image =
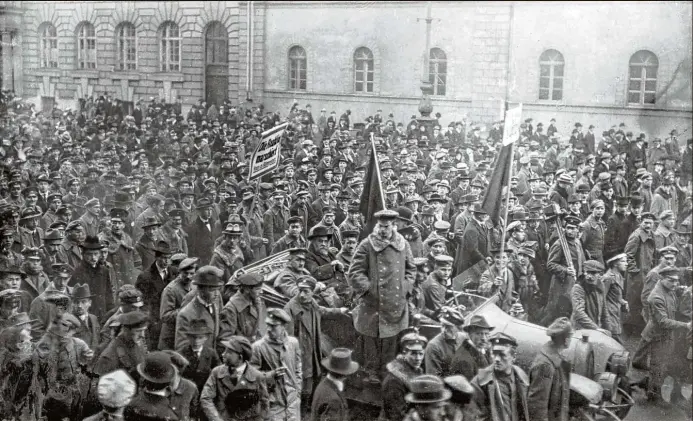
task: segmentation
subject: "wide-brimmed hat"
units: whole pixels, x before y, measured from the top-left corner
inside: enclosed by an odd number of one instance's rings
[[[141,377],[149,382],[157,384],[163,384],[170,383],[174,378],[174,369],[169,355],[161,351],[155,351],[148,354],[143,362],[137,365],[137,371]]]
[[[409,384],[410,393],[406,394],[405,397],[406,402],[414,404],[427,404],[441,402],[448,400],[451,396],[451,391],[445,388],[443,381],[438,376],[427,374],[425,375],[421,375],[413,379]]]
[[[356,372],[361,366],[356,362],[352,361],[352,350],[345,348],[334,348],[330,353],[329,357],[322,359],[321,364],[329,371],[340,375],[347,376]]]
[[[329,228],[320,225],[313,227],[309,232],[309,233],[307,237],[309,240],[318,237],[327,237],[331,238],[332,237],[332,233],[327,229]]]
[[[189,335],[209,335],[213,334],[213,330],[208,326],[207,322],[203,319],[194,319],[190,321],[187,329],[183,329],[183,333]]]
[[[222,285],[221,277],[223,276],[224,272],[220,269],[214,266],[207,265],[199,268],[194,276],[193,284],[200,286],[221,287]]]
[[[156,226],[161,226],[161,224],[157,218],[152,216],[150,217],[145,217],[142,227],[143,228],[151,227]]]
[[[90,250],[100,250],[102,249],[102,245],[98,237],[94,236],[87,236],[85,240],[81,246],[82,248]]]
[[[90,287],[87,283],[81,285],[77,284],[73,287],[71,296],[74,301],[82,299],[90,298],[95,295],[91,294]]]

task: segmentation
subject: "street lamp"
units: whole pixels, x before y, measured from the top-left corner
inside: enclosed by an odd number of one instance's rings
[[[421,115],[417,120],[420,126],[425,127],[426,133],[430,140],[433,138],[433,129],[436,119],[431,117],[433,108],[430,96],[433,94],[433,85],[430,80],[430,44],[432,19],[431,15],[432,3],[430,0],[427,4],[427,15],[425,19],[426,25],[426,42],[424,54],[424,64],[423,75],[420,87],[422,92],[422,96],[418,106],[418,110]]]

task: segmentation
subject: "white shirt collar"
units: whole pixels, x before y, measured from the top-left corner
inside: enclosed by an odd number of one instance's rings
[[[338,390],[338,391],[343,392],[344,390],[344,382],[340,380],[334,379],[330,373],[329,375],[328,373],[327,378],[335,384]]]

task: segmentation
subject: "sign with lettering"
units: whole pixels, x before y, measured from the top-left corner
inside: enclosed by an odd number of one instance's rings
[[[270,129],[262,133],[262,139],[258,145],[251,158],[249,172],[249,181],[259,178],[266,174],[273,172],[279,166],[281,157],[281,138],[289,124],[290,123],[286,122]]]

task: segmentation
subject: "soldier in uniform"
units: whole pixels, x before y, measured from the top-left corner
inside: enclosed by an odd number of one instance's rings
[[[264,323],[267,310],[260,296],[263,280],[263,276],[258,273],[245,273],[237,277],[234,283],[238,284],[238,290],[229,300],[222,310],[221,318],[220,339],[223,340],[231,336],[236,335],[244,336],[253,341],[257,340],[265,334],[266,327]]]
[[[267,419],[274,421],[283,421],[289,419],[300,419],[302,378],[302,351],[299,344],[298,339],[288,334],[285,327],[291,322],[291,318],[283,309],[268,309],[265,321],[267,332],[263,337],[252,344],[252,355],[249,362],[263,372],[268,382],[270,398],[268,415]]]
[[[72,270],[78,266],[82,259],[82,251],[81,246],[86,238],[86,233],[82,221],[77,220],[75,221],[71,221],[67,226],[65,230],[65,237],[62,242],[61,246],[67,258],[66,262]]]
[[[529,372],[530,382],[528,392],[528,411],[534,421],[569,421],[569,405],[571,364],[563,355],[563,351],[569,347],[572,334],[572,327],[570,321],[567,317],[559,317],[548,327],[547,332],[551,340],[544,345],[534,359]]]
[[[427,341],[425,337],[414,332],[403,335],[400,341],[401,352],[395,359],[388,363],[386,368],[387,372],[382,384],[382,398],[383,404],[380,418],[389,421],[398,421],[403,420],[408,411],[408,406],[405,398],[410,391],[411,382],[418,376],[423,374],[422,364],[424,361],[425,349]]]
[[[427,374],[431,374],[440,377],[446,377],[452,374],[451,365],[454,355],[458,353],[466,339],[462,328],[465,322],[464,317],[459,311],[451,308],[444,308],[439,318],[443,330],[428,342],[425,351],[425,369]]]
[[[21,267],[24,259],[22,255],[16,251],[12,249],[14,243],[16,232],[12,227],[8,226],[0,229],[0,266],[12,266]]]
[[[308,248],[308,242],[302,234],[304,232],[303,219],[299,216],[291,216],[287,221],[288,228],[287,229],[287,233],[274,243],[271,249],[271,254],[275,254],[288,249],[297,248]]]
[[[204,414],[209,421],[239,420],[256,421],[267,420],[269,408],[269,396],[266,382],[261,372],[254,366],[249,363],[252,355],[251,343],[246,337],[234,335],[221,342],[224,348],[223,359],[224,364],[214,368],[205,383],[200,396],[200,405]]]
[[[488,367],[482,368],[471,381],[475,391],[475,399],[481,412],[478,419],[530,421],[528,402],[528,395],[529,379],[526,373],[519,367],[515,365],[517,342],[513,337],[502,332],[497,332],[490,339],[493,363]]]
[[[175,331],[176,316],[182,307],[185,296],[191,291],[191,283],[196,270],[199,259],[195,258],[184,258],[178,265],[178,272],[175,278],[168,283],[164,288],[162,292],[159,307],[159,318],[161,321],[161,331],[158,340],[158,350],[174,349]]]
[[[44,396],[43,409],[49,420],[68,418],[73,421],[81,419],[81,404],[84,397],[80,388],[80,382],[84,381],[81,372],[81,368],[89,364],[94,354],[85,342],[80,339],[73,337],[79,325],[79,321],[69,313],[64,313],[52,321],[47,331],[37,343],[35,352],[39,359],[39,370],[40,386]]]
[[[272,205],[263,215],[263,237],[267,239],[272,244],[280,240],[284,235],[288,227],[289,211],[284,205],[285,193],[281,190],[275,190],[271,195]]]
[[[140,363],[144,362],[146,342],[146,334],[148,318],[146,314],[138,311],[132,311],[130,312],[121,314],[116,320],[120,326],[120,332],[106,347],[95,362],[93,368],[93,372],[98,375],[103,375],[119,369],[126,371],[134,380],[139,380],[139,376],[137,372],[137,368]]]
[[[649,400],[658,400],[661,396],[661,387],[665,377],[672,374],[671,356],[676,352],[675,343],[675,333],[682,332],[690,334],[692,327],[691,320],[687,322],[676,320],[676,315],[680,305],[680,299],[678,290],[680,271],[672,267],[668,267],[660,271],[661,278],[647,299],[647,306],[650,317],[648,322],[641,335],[643,341],[649,343],[651,351],[650,370],[650,379],[647,392]],[[673,396],[680,395],[680,385],[675,384]]]
[[[179,208],[175,208],[168,212],[169,219],[164,223],[160,229],[160,232],[163,237],[163,239],[169,243],[174,253],[181,253],[188,254],[187,235],[186,231],[183,228],[183,223],[185,212]]]
[[[606,273],[601,279],[604,285],[605,303],[605,324],[604,328],[610,332],[611,337],[622,344],[622,313],[627,313],[629,309],[628,303],[624,298],[623,292],[627,262],[625,253],[621,253],[607,259],[607,265],[608,269]]]

